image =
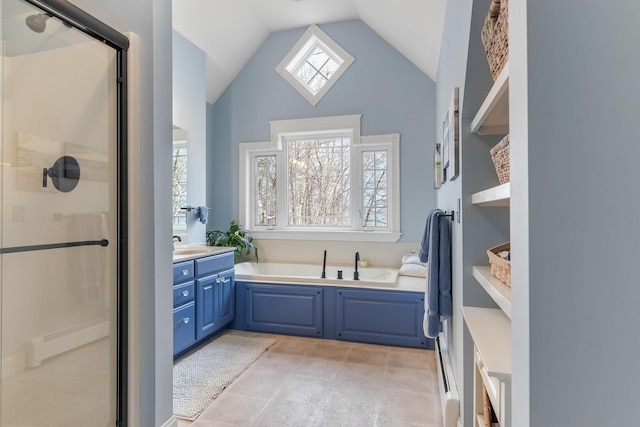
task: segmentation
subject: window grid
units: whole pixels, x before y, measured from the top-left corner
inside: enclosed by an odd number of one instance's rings
[[[318,93],[340,66],[340,64],[324,51],[320,46],[316,44],[296,70],[293,73],[314,95]]]
[[[386,150],[376,150],[362,152],[362,168],[363,190],[362,221],[363,227],[388,227],[388,221],[388,162]]]
[[[276,226],[276,198],[277,194],[276,155],[264,155],[262,156],[255,156],[254,161],[254,168],[255,174],[254,178],[255,202],[254,225],[261,226]]]
[[[186,227],[186,211],[184,211],[180,208],[187,206],[187,149],[185,145],[181,146],[174,146],[173,151],[173,167],[172,174],[173,196],[172,204],[173,206],[173,227]]]
[[[350,178],[351,137],[341,137],[311,139],[310,138],[290,139],[286,140],[288,169],[288,214],[287,225],[292,226],[313,227],[318,226],[349,227],[351,223]]]

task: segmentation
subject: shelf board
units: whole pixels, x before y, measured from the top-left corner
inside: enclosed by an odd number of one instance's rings
[[[511,352],[511,322],[501,309],[493,309],[463,306],[461,309],[470,334],[487,370],[488,375],[496,378],[501,381],[510,381],[512,368]]]
[[[475,204],[483,206],[510,206],[510,182],[507,183],[503,184],[472,194],[472,204]]]
[[[483,135],[488,135],[507,134],[509,130],[509,62],[507,62],[500,74],[494,83],[485,100],[479,109],[471,124],[471,132]]]
[[[491,268],[488,266],[473,266],[472,272],[474,277],[491,297],[499,306],[509,319],[511,319],[511,288],[503,283],[493,276],[491,274]]]

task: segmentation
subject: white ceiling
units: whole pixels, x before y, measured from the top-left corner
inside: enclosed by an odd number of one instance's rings
[[[173,0],[173,28],[192,42],[206,53],[207,81],[207,102],[214,103],[271,32],[351,19],[360,19],[388,42],[434,81],[436,76],[446,4],[446,0]]]

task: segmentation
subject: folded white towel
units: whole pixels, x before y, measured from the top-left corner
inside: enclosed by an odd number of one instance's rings
[[[423,266],[427,265],[426,264],[420,261],[419,256],[417,253],[410,253],[405,255],[404,255],[402,259],[402,264],[415,264]]]
[[[417,277],[425,277],[426,279],[427,273],[427,267],[423,265],[414,264],[410,263],[406,263],[401,266],[398,272],[399,275]]]

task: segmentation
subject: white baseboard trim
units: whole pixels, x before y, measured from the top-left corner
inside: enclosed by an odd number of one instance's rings
[[[161,427],[177,427],[178,423],[177,418],[174,416],[173,416],[163,424],[162,425]]]

